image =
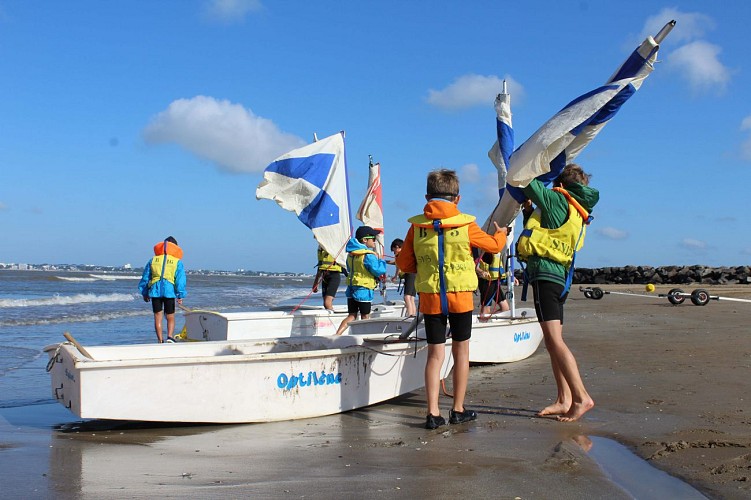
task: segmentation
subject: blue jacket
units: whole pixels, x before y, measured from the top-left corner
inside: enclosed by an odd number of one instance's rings
[[[386,262],[373,254],[365,254],[363,261],[364,266],[376,279],[386,273]],[[348,285],[346,291],[346,297],[354,299],[359,302],[372,302],[374,295],[374,290],[359,286]],[[357,250],[368,249],[368,247],[358,241],[354,238],[350,238],[346,246],[346,251],[351,252]],[[348,272],[352,275],[353,271],[350,267],[348,258]]]
[[[148,284],[151,278],[151,258],[145,266],[142,277],[139,283],[139,290],[142,296],[169,298],[183,298],[187,295],[186,286],[186,274],[181,259],[178,263],[175,273],[175,286],[167,280],[163,279],[156,282],[149,289]]]

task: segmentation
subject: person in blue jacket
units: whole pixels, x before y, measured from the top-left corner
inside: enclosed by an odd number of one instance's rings
[[[145,302],[151,302],[154,315],[154,323],[156,335],[159,343],[163,343],[163,316],[167,317],[167,342],[174,343],[175,314],[176,302],[181,305],[186,294],[186,276],[182,260],[183,252],[174,237],[170,236],[154,246],[154,255],[144,267],[143,275],[139,283],[139,290]]]
[[[374,250],[376,246],[376,236],[381,232],[368,226],[362,226],[357,229],[354,237],[347,242],[346,249],[348,253],[347,262],[348,273],[346,294],[348,307],[348,315],[341,323],[336,334],[341,335],[347,327],[348,323],[357,318],[358,313],[362,319],[368,319],[371,311],[371,306],[374,295],[374,290],[377,286],[379,278],[386,273],[386,262],[378,257]]]

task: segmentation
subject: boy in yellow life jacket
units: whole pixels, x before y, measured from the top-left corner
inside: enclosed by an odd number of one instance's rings
[[[415,283],[416,277],[416,273],[407,273],[400,271],[395,261],[387,261],[387,264],[392,264],[396,267],[394,277],[390,280],[393,282],[399,281],[402,286],[402,290],[405,306],[405,312],[408,317],[412,317],[416,316],[416,301],[415,303],[416,292]],[[395,259],[401,251],[404,243],[402,239],[397,238],[392,241],[390,248]]]
[[[563,309],[568,294],[567,277],[573,264],[574,251],[583,245],[586,224],[589,220],[589,213],[599,200],[599,192],[588,185],[590,176],[577,164],[568,164],[555,181],[553,189],[548,189],[537,179],[532,180],[522,191],[537,208],[533,211],[525,208],[525,228],[517,243],[517,253],[520,260],[527,262],[526,273],[533,290],[536,313],[543,332],[545,344],[550,357],[557,388],[557,397],[555,402],[540,411],[538,415],[552,415],[561,421],[568,422],[577,420],[594,406],[594,402],[584,386],[575,357],[563,340]]]
[[[312,289],[313,293],[317,292],[320,286],[322,293],[324,308],[328,310],[334,310],[333,301],[340,285],[342,268],[326,250],[319,246],[317,253],[318,260],[317,271]]]
[[[495,225],[496,233],[492,236],[487,234],[475,223],[475,217],[461,213],[457,207],[459,200],[459,179],[454,171],[444,169],[431,172],[427,178],[426,203],[423,214],[410,218],[411,226],[405,238],[402,250],[395,259],[400,271],[417,273],[416,288],[420,298],[419,310],[424,316],[428,348],[425,376],[428,411],[425,428],[434,429],[446,423],[439,410],[440,369],[445,358],[446,326],[450,323],[452,343],[454,399],[448,422],[455,424],[475,420],[477,416],[476,412],[465,408],[464,403],[469,371],[469,341],[471,334],[474,292],[478,284],[471,247],[476,247],[492,253],[500,252],[504,248],[507,231]]]
[[[362,226],[357,229],[355,236],[348,241],[346,246],[348,275],[347,280],[348,285],[346,290],[348,314],[341,323],[335,335],[341,335],[347,327],[348,323],[357,318],[358,313],[362,319],[368,319],[371,311],[372,302],[379,278],[386,273],[386,262],[378,257],[374,250],[376,246],[376,236],[381,232],[368,226]]]
[[[156,335],[159,343],[163,343],[163,316],[167,317],[167,343],[174,343],[175,311],[175,302],[182,305],[183,299],[187,294],[186,287],[186,276],[182,261],[183,252],[174,237],[170,236],[154,246],[154,257],[150,259],[144,267],[143,275],[139,283],[139,290],[145,302],[151,301]]]
[[[477,265],[476,270],[478,277],[478,289],[480,297],[481,316],[488,316],[499,311],[503,312],[511,309],[502,288],[502,282],[505,278],[501,253],[492,254],[485,251],[482,255]]]

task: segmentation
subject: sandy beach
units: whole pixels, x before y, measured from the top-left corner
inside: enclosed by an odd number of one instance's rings
[[[605,291],[632,291],[643,296],[607,294],[600,300],[587,299],[574,285],[566,310],[565,335],[596,405],[579,423],[562,423],[534,414],[554,399],[555,387],[544,345],[527,360],[509,364],[472,367],[466,405],[480,412],[477,422],[428,431],[422,428],[425,413],[424,394],[419,391],[381,405],[330,417],[266,424],[223,426],[161,426],[98,421],[82,424],[58,403],[0,410],[0,480],[5,498],[187,498],[450,498],[668,498],[749,498],[751,491],[751,404],[748,388],[751,363],[751,303],[712,300],[703,308],[687,302],[677,306],[644,291],[643,286],[601,286]],[[703,286],[713,295],[751,299],[751,286]],[[440,405],[447,414],[451,399],[443,397]],[[673,287],[659,286],[658,293]]]

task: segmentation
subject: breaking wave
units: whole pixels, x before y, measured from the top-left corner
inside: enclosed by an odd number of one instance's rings
[[[98,294],[87,293],[66,296],[58,295],[47,297],[28,299],[0,299],[0,308],[16,308],[27,307],[50,306],[61,306],[92,303],[119,302],[131,302],[139,298],[138,294],[115,293],[107,294]]]

